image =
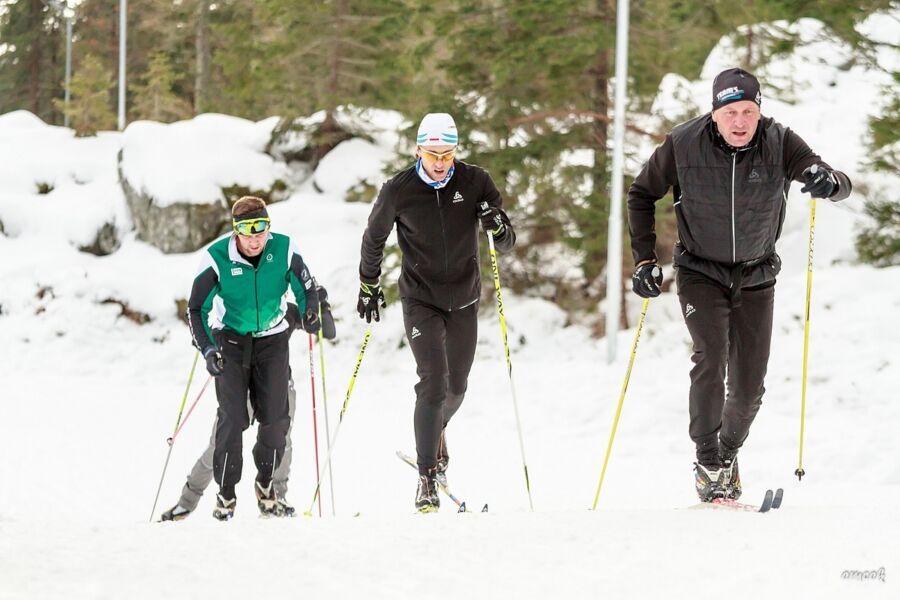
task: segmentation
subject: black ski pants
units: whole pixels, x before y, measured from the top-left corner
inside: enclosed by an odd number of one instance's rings
[[[419,472],[423,474],[433,471],[436,467],[438,450],[443,430],[462,403],[467,387],[467,380],[474,359],[477,337],[478,302],[458,310],[446,311],[414,299],[402,298],[404,323],[407,337],[416,362],[419,381],[415,386],[416,400],[414,424]]]
[[[250,425],[247,402],[249,397],[255,418],[258,422],[257,440],[253,450],[258,480],[266,482],[271,479],[283,456],[290,419],[288,408],[289,346],[290,330],[278,334],[257,338],[241,336],[225,331],[217,332],[216,339],[224,358],[224,371],[215,381],[219,406],[215,434],[215,449],[213,457],[214,477],[220,488],[231,488],[240,481],[242,470],[242,434]]]
[[[774,301],[774,283],[766,287],[742,289],[736,300],[728,289],[708,277],[681,267],[677,272],[678,294],[684,318],[693,342],[691,384],[689,396],[690,416],[689,433],[696,446],[698,461],[709,465],[716,460],[720,443],[734,450],[739,449],[749,434],[750,427],[761,405],[770,350]]]

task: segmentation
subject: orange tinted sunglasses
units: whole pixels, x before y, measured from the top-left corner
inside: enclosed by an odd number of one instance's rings
[[[454,158],[457,149],[453,149],[442,153],[435,153],[420,147],[420,151],[422,158],[429,160],[431,162],[437,162],[442,160],[446,162],[451,162]]]

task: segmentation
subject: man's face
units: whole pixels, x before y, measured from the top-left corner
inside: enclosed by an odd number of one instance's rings
[[[258,233],[247,236],[238,234],[236,239],[240,252],[245,256],[250,257],[254,257],[260,254],[265,247],[268,235],[268,231]]]
[[[761,114],[759,107],[756,103],[750,100],[743,100],[728,104],[712,112],[712,119],[716,124],[719,132],[729,145],[739,148],[748,144],[753,138],[757,128]]]
[[[417,156],[422,159],[422,164],[426,172],[433,181],[440,181],[444,179],[453,163],[453,159],[456,149],[456,145],[441,145],[439,146],[428,146],[426,147],[418,146],[416,152]]]

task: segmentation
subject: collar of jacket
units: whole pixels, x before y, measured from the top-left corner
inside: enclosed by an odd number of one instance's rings
[[[760,117],[754,137],[747,145],[740,147],[734,147],[727,142],[718,130],[718,128],[709,113],[706,128],[709,135],[714,144],[719,148],[729,154],[734,154],[747,151],[756,147],[759,143],[764,127],[763,119]]]
[[[449,183],[455,172],[455,161],[451,165],[445,178],[438,182],[434,181],[427,173],[422,165],[422,159],[418,158],[415,165],[415,170],[420,179],[427,185],[434,189],[442,189]]]
[[[252,267],[253,265],[245,258],[241,255],[237,247],[237,234],[233,232],[229,240],[228,249],[229,259],[234,262],[240,262]],[[264,246],[264,251],[268,243],[272,238],[271,230],[269,231],[266,239],[266,243]]]

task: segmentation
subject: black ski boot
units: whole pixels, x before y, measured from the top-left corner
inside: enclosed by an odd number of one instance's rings
[[[440,503],[437,488],[436,476],[433,471],[431,474],[420,474],[415,502],[416,510],[421,513],[428,513],[439,511]]]
[[[441,434],[438,451],[436,471],[436,480],[439,485],[447,489],[447,471],[449,463],[449,455],[447,447],[445,429]]]
[[[175,506],[164,512],[159,519],[162,521],[179,521],[185,519],[192,511],[176,504]]]
[[[722,443],[720,446],[720,457],[726,476],[725,491],[726,489],[726,498],[733,500],[738,500],[742,493],[741,479],[740,479],[737,456],[738,450],[730,448],[727,444]]]
[[[236,504],[236,497],[231,497],[230,499],[226,499],[221,492],[216,495],[216,506],[213,512],[214,518],[221,521],[229,521],[233,516]]]
[[[254,486],[259,509],[261,517],[279,517],[284,516],[284,509],[274,488],[273,482],[270,480],[267,484],[263,485],[260,481],[256,481]]]
[[[694,469],[696,490],[701,502],[710,502],[717,498],[721,499],[727,496],[726,486],[727,482],[725,470],[719,462],[705,465],[696,461]]]

